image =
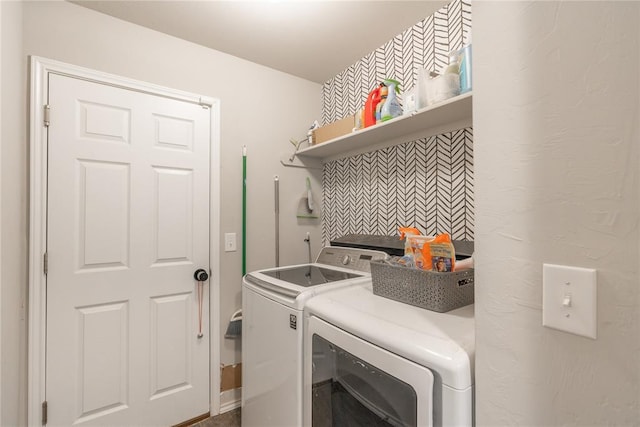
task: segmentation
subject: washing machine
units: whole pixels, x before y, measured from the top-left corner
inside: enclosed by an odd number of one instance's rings
[[[335,426],[474,426],[474,365],[475,341],[473,304],[445,313],[438,313],[395,301],[373,294],[371,282],[366,281],[355,286],[334,291],[314,297],[307,302],[304,316],[306,325],[303,392],[303,425],[316,427]]]
[[[243,320],[242,347],[242,426],[247,427],[260,426],[297,427],[302,425],[303,345],[304,332],[303,311],[306,301],[325,292],[370,281],[370,261],[387,259],[388,255],[383,252],[363,249],[324,247],[314,263],[267,269],[249,273],[243,278],[242,298]]]

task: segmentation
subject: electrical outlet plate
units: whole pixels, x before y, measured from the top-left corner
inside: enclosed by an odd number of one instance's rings
[[[597,274],[595,269],[582,268],[549,264],[543,264],[543,325],[552,328],[578,335],[596,339],[597,335],[597,306],[596,302],[597,296],[596,282]]]

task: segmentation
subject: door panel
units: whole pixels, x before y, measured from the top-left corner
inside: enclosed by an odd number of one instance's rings
[[[186,120],[176,117],[165,116],[154,114],[156,129],[156,146],[170,149],[193,151],[194,123],[190,120]]]
[[[77,123],[80,136],[86,139],[91,139],[126,143],[130,143],[131,117],[131,110],[112,105],[104,105],[78,100],[78,111],[80,118]]]
[[[183,294],[164,297],[152,298],[151,317],[151,358],[150,362],[151,374],[150,382],[152,399],[190,387],[192,370],[190,353],[190,349],[185,339],[191,330],[190,301],[190,294]]]
[[[49,102],[52,108],[48,142],[48,206],[47,247],[49,270],[47,277],[47,332],[46,385],[49,425],[173,425],[209,411],[209,332],[208,288],[203,294],[202,320],[198,313],[197,284],[192,277],[195,269],[209,267],[209,168],[210,112],[199,105],[59,75],[49,75]],[[202,338],[198,338],[200,320],[204,329]]]
[[[167,168],[153,168],[156,174],[154,191],[156,200],[154,214],[156,239],[156,263],[190,262],[192,258],[193,213],[192,208],[194,202],[193,197],[193,171]]]
[[[128,315],[128,304],[119,302],[90,307],[84,307],[78,308],[78,324],[80,332],[79,388],[79,418],[95,417],[101,413],[118,409],[123,409],[129,400],[127,395],[129,364],[127,356],[129,320]],[[100,383],[100,388],[94,385]]]
[[[109,163],[84,160],[78,162],[78,177],[79,183],[78,196],[79,219],[78,226],[79,267],[80,269],[129,267],[129,248],[131,244],[129,233],[130,203],[129,190],[131,186],[130,177],[130,167],[126,164]],[[110,221],[102,221],[103,215],[108,217]]]

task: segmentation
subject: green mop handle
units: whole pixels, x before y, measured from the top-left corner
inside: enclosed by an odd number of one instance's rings
[[[242,177],[243,181],[242,186],[242,276],[246,275],[246,184],[247,168],[246,170],[247,153],[246,146],[243,146],[242,155]]]

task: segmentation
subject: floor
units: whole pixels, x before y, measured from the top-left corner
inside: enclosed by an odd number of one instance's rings
[[[210,418],[193,425],[191,427],[241,427],[241,408],[237,408],[227,412]]]

